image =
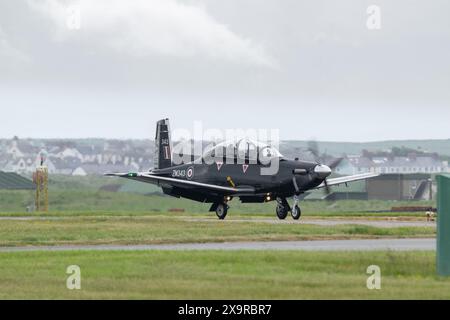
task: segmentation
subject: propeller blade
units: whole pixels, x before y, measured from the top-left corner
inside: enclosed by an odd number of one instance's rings
[[[329,198],[330,193],[331,195],[331,190],[329,186],[328,185],[327,179],[324,180],[325,188],[324,187],[325,196],[326,201],[334,202],[330,199]]]
[[[328,185],[327,179],[324,180],[325,187],[325,191],[328,196],[331,192],[330,187]]]
[[[332,169],[335,169],[343,160],[345,158],[338,158],[334,159],[328,166]]]
[[[320,154],[319,147],[317,141],[316,141],[313,140],[308,142],[308,147],[307,145],[308,150],[313,156],[315,158],[316,162],[320,162]]]

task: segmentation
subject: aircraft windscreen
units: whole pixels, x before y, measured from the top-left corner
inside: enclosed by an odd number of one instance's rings
[[[242,158],[246,158],[255,159],[260,155],[267,158],[283,157],[281,153],[275,148],[266,144],[259,142],[246,139],[242,139],[236,142],[232,142],[228,141],[220,143],[207,149],[203,156],[206,157],[212,157],[221,156],[234,157],[238,156]]]

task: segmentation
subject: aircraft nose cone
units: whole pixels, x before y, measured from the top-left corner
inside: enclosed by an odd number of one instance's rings
[[[332,172],[332,171],[329,166],[323,165],[318,165],[314,168],[314,172],[321,178],[324,179],[328,177]]]

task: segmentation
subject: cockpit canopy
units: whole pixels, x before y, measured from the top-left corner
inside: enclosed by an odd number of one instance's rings
[[[223,158],[236,158],[249,160],[253,160],[255,161],[262,158],[268,159],[275,158],[279,158],[283,157],[281,153],[275,148],[264,143],[256,141],[249,139],[241,139],[237,141],[226,141],[218,144],[211,147],[207,148],[203,155],[203,158],[214,158],[218,159]]]

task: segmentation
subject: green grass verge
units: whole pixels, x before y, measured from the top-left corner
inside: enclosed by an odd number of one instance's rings
[[[62,213],[67,214],[79,213],[83,214],[99,212],[106,212],[123,214],[125,211],[129,214],[165,213],[173,209],[182,209],[191,214],[208,212],[210,205],[196,202],[185,199],[180,199],[166,196],[154,195],[149,196],[131,193],[98,191],[90,188],[82,189],[61,189],[50,190],[49,198],[50,214],[54,213],[58,214]],[[315,216],[424,216],[424,213],[369,213],[364,211],[390,210],[392,206],[412,205],[417,206],[436,206],[433,202],[424,201],[416,202],[372,201],[340,201],[332,203],[325,201],[305,201],[301,203],[304,215]],[[26,211],[26,206],[32,206],[34,202],[34,193],[30,191],[10,191],[0,190],[0,215],[9,215],[13,212],[19,215],[30,215]],[[275,203],[251,204],[241,204],[238,199],[234,199],[230,204],[229,214],[275,216]]]
[[[120,252],[107,251],[101,252],[80,251],[76,252],[36,252],[0,253],[0,299],[450,299],[450,280],[435,276],[435,254],[431,252],[315,252],[235,251],[231,252],[207,251],[172,251]],[[67,290],[66,285],[66,268],[70,265],[78,265],[81,269],[81,290]],[[367,277],[366,270],[369,265],[378,265],[381,269],[381,290],[368,290],[366,286]]]
[[[0,246],[46,245],[71,244],[145,244],[168,243],[240,241],[333,239],[377,238],[384,237],[434,237],[436,230],[432,227],[406,227],[386,228],[358,225],[344,225],[326,226],[295,223],[274,223],[246,220],[220,221],[216,219],[197,219],[187,216],[173,216],[173,217],[153,215],[154,216],[136,216],[128,217],[112,216],[82,217],[62,217],[50,219],[26,220],[22,221],[12,220],[0,220]]]

